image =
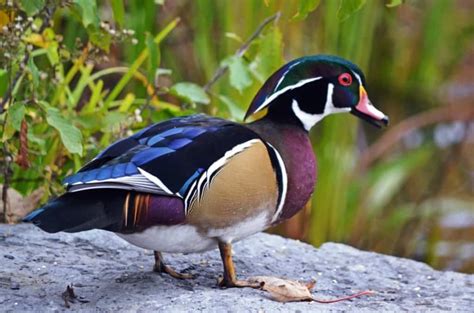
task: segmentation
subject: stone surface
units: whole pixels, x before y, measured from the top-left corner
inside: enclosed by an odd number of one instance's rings
[[[67,311],[132,312],[160,311],[165,312],[202,311],[209,312],[304,312],[337,311],[434,311],[472,312],[474,305],[474,275],[436,271],[419,262],[361,251],[341,244],[328,243],[317,249],[303,243],[267,234],[258,234],[234,245],[235,263],[240,277],[259,275],[279,276],[304,281],[315,279],[317,283],[313,293],[316,298],[327,299],[342,296],[368,289],[376,291],[375,295],[332,304],[321,304],[312,302],[280,303],[270,300],[264,291],[251,289],[220,289],[216,287],[216,278],[221,272],[221,264],[217,250],[201,254],[179,255],[164,255],[169,264],[179,270],[197,275],[195,280],[179,281],[165,275],[161,276],[151,271],[153,260],[152,252],[133,247],[112,234],[101,231],[92,231],[75,234],[47,234],[31,225],[0,225],[0,311],[24,312],[65,311],[65,305],[61,296],[68,285],[73,284],[75,293],[83,301],[75,301]]]

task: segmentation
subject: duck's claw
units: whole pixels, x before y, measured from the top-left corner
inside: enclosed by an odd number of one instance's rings
[[[260,283],[246,280],[237,280],[235,270],[232,258],[232,249],[230,243],[224,243],[219,243],[219,248],[224,267],[224,271],[223,276],[218,279],[218,286],[224,288],[230,288],[237,287],[241,288],[246,287],[255,288],[259,288],[261,287]]]
[[[222,277],[218,277],[218,286],[222,288],[242,288],[246,287],[255,288],[261,288],[261,284],[257,282],[253,282],[248,280],[236,280],[238,279],[232,280],[226,280]]]
[[[165,273],[176,279],[192,279],[195,277],[191,274],[185,273],[181,273],[174,270],[174,269],[167,265],[163,262],[163,258],[161,252],[155,251],[154,252],[155,260],[155,264],[153,268],[153,271],[159,273]]]

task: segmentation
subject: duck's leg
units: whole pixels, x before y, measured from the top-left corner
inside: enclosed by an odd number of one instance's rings
[[[157,251],[154,251],[155,263],[153,270],[155,272],[161,273],[165,273],[171,276],[172,277],[179,279],[189,279],[193,278],[193,275],[189,274],[176,272],[176,271],[169,266],[165,264],[161,252]]]
[[[235,287],[243,287],[260,288],[260,283],[251,282],[244,280],[237,280],[236,276],[234,264],[232,258],[232,248],[230,243],[219,242],[219,248],[223,264],[224,270],[223,277],[219,281],[219,286],[228,288]]]

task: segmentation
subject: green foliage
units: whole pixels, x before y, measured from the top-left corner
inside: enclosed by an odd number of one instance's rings
[[[300,3],[299,4],[297,13],[293,16],[293,19],[298,20],[304,20],[307,16],[310,13],[316,9],[319,5],[321,1],[322,0],[302,0],[298,2]]]
[[[96,0],[72,0],[75,5],[74,9],[78,11],[78,15],[80,16],[82,24],[86,28],[91,27],[97,29],[100,21],[97,10],[97,5]]]
[[[19,102],[15,102],[10,108],[7,115],[6,122],[3,133],[2,140],[4,141],[9,139],[14,135],[15,131],[19,131],[20,129],[21,123],[25,115],[25,108],[24,103]]]
[[[20,0],[19,3],[21,9],[25,11],[28,16],[29,16],[33,15],[37,13],[43,8],[45,4],[45,0]]]
[[[363,7],[366,1],[367,0],[340,0],[339,10],[338,8],[337,16],[340,21],[344,21],[347,19],[352,15]]]
[[[229,77],[231,86],[238,90],[241,94],[244,89],[245,89],[252,85],[252,82],[248,66],[241,57],[235,55],[224,59],[221,65],[228,66],[230,73]]]
[[[46,120],[48,124],[57,129],[60,134],[61,140],[68,151],[72,153],[76,153],[82,155],[83,150],[82,147],[82,135],[79,129],[72,125],[70,121],[61,116],[61,114],[58,109],[52,108],[46,108]]]
[[[203,89],[203,88],[196,84],[188,82],[181,82],[171,86],[170,93],[178,97],[182,100],[188,103],[210,104],[210,99]]]
[[[8,72],[4,69],[0,69],[0,94],[4,95],[8,87]]]
[[[385,5],[390,8],[391,8],[401,5],[403,2],[403,0],[391,0],[390,2]]]
[[[111,0],[111,5],[113,12],[114,16],[114,20],[117,22],[118,26],[122,27],[124,26],[125,14],[124,4],[122,0]]]
[[[283,54],[283,47],[284,45],[283,40],[282,33],[278,27],[272,27],[266,34],[262,35],[259,45],[259,52],[250,66],[251,73],[262,83],[272,74],[284,63]]]

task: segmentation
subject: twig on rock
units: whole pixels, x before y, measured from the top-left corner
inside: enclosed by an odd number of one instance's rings
[[[72,284],[71,286],[67,285],[67,287],[65,291],[63,292],[61,296],[65,303],[65,307],[68,308],[70,308],[70,302],[74,302],[77,297],[76,297]]]

